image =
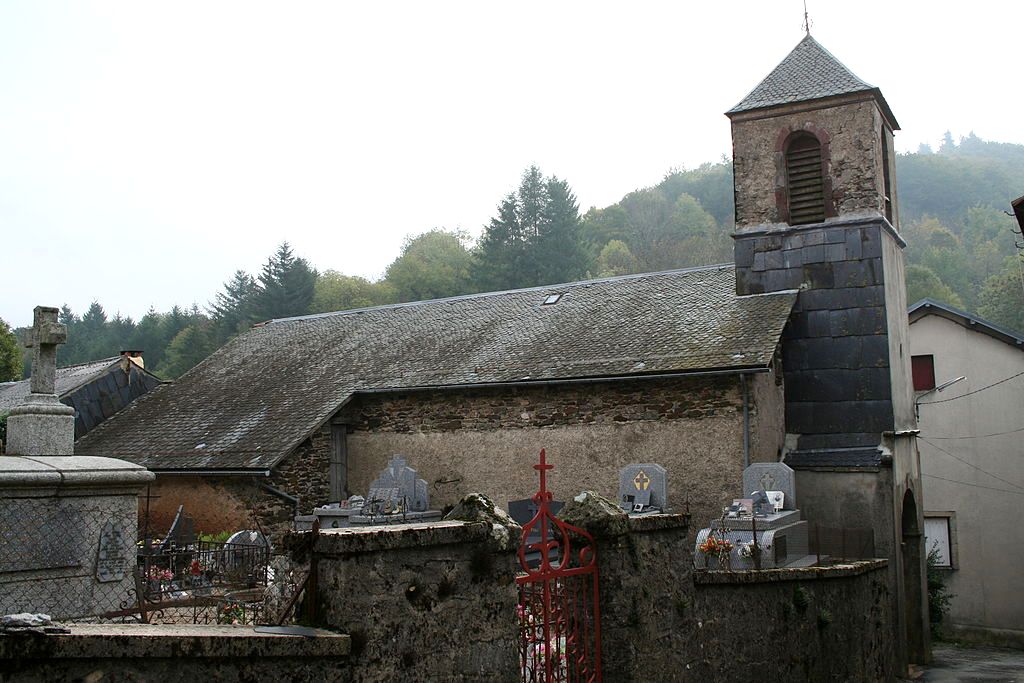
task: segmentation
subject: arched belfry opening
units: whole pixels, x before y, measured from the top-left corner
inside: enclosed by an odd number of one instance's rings
[[[788,224],[798,225],[822,222],[826,219],[825,202],[824,177],[822,158],[822,145],[816,136],[806,132],[797,132],[788,139],[785,146],[786,189]]]
[[[930,660],[927,624],[923,617],[925,613],[925,590],[923,570],[924,537],[920,528],[917,505],[913,491],[908,490],[904,495],[901,514],[901,534],[900,543],[902,559],[904,594],[905,594],[903,619],[906,626],[906,639],[909,662],[925,663]]]

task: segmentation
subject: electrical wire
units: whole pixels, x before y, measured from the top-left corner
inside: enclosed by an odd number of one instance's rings
[[[1016,374],[970,392],[957,396],[946,399],[918,403],[918,405],[928,405],[948,402],[960,399],[980,392],[1006,382],[1022,375],[1024,375],[1024,371],[1023,371]]]
[[[1024,487],[985,470],[949,452],[937,445],[932,443],[926,439],[918,437],[923,441],[940,451],[978,471],[1002,482],[1020,489],[1023,494],[1024,492]]]
[[[1013,430],[978,435],[958,436],[930,436],[927,438],[938,440],[949,440],[966,439],[983,438],[1011,434],[1020,432],[1024,432],[1024,426]]]
[[[922,476],[930,478],[958,484],[980,488],[990,490],[1003,492],[1020,495],[1024,495],[1024,492],[981,485],[950,479],[929,474],[923,474]]]

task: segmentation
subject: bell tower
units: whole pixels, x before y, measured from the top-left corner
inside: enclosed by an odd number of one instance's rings
[[[903,248],[898,222],[893,135],[899,125],[879,89],[858,78],[808,34],[766,78],[726,114],[731,119],[734,163],[736,293],[741,296],[786,290],[800,291],[783,336],[782,361],[785,387],[786,463],[796,470],[802,506],[809,518],[826,527],[872,529],[876,556],[889,558],[898,657],[902,663],[927,661],[929,655],[922,547],[921,490],[910,367]]]

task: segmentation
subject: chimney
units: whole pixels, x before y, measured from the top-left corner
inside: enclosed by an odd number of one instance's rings
[[[123,350],[119,352],[122,359],[127,359],[135,363],[139,368],[145,368],[142,350]]]

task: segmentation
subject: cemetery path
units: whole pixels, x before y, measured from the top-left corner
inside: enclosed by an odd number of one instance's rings
[[[934,661],[924,668],[924,675],[920,680],[929,683],[1024,683],[1024,650],[984,647],[960,647],[944,643],[933,646]]]

